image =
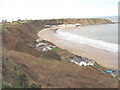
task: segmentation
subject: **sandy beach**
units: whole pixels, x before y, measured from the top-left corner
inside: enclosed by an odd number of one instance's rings
[[[84,57],[88,58],[95,61],[99,64],[109,68],[115,69],[115,70],[117,69],[118,71],[118,53],[108,51],[92,47],[88,45],[80,43],[69,41],[71,40],[67,40],[60,37],[59,34],[56,33],[56,30],[62,28],[62,29],[65,27],[56,27],[54,28],[46,28],[38,32],[38,36],[43,39],[46,40],[47,40],[53,43],[57,46],[61,48],[69,51],[73,53],[74,54]]]

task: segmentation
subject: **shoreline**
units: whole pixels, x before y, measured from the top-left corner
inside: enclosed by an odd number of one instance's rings
[[[85,38],[83,34],[83,36],[81,35],[80,34],[81,30],[82,31],[84,32],[84,29],[81,28],[88,28],[86,27],[81,27],[79,28],[71,28],[59,29],[55,32],[59,34],[60,37],[61,35],[61,38],[73,41],[74,42],[76,42],[89,45],[90,46],[100,49],[106,50],[112,52],[118,53],[118,46],[120,46],[116,43],[112,43],[105,41],[101,39],[102,40],[93,38],[86,37]],[[80,32],[78,31],[77,30],[80,29],[81,29]],[[88,33],[90,31],[89,29]],[[74,32],[75,29],[76,31]],[[86,30],[85,33],[86,32],[87,32]],[[72,32],[73,31],[73,34]],[[65,38],[66,37],[68,38]]]
[[[53,27],[51,28],[46,28],[38,32],[38,36],[43,39],[49,41],[53,43],[57,46],[63,49],[67,50],[76,55],[88,58],[89,59],[93,60],[99,64],[107,68],[112,68],[110,69],[118,70],[118,65],[117,61],[115,62],[113,61],[118,59],[118,58],[116,54],[112,52],[107,51],[92,47],[91,46],[80,43],[79,44],[71,41],[60,38],[58,34],[55,32],[60,29],[64,29],[66,27]],[[77,48],[78,47],[80,48]]]

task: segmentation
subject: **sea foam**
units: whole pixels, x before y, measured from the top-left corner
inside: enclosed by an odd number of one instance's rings
[[[61,38],[75,42],[89,45],[90,46],[101,49],[114,52],[118,52],[118,45],[116,44],[106,42],[99,40],[92,39],[84,37],[79,35],[73,34],[64,30],[65,29],[60,29],[55,32],[59,35],[57,36],[61,36],[59,37]]]

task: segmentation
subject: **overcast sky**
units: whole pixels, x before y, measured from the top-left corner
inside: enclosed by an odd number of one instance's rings
[[[118,12],[118,3],[120,0],[0,0],[0,9],[1,13],[0,16],[0,20],[5,19],[10,20],[27,19],[42,19],[65,18],[77,18],[86,17],[103,16],[117,16]]]

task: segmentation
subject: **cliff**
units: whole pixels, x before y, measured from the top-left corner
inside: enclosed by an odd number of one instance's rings
[[[41,25],[46,24],[54,25],[59,24],[78,24],[85,25],[98,24],[106,24],[113,23],[109,20],[100,18],[85,18],[81,19],[58,19],[44,20],[34,20],[29,22],[35,23],[41,23]],[[36,25],[37,25],[38,24],[36,24]]]

